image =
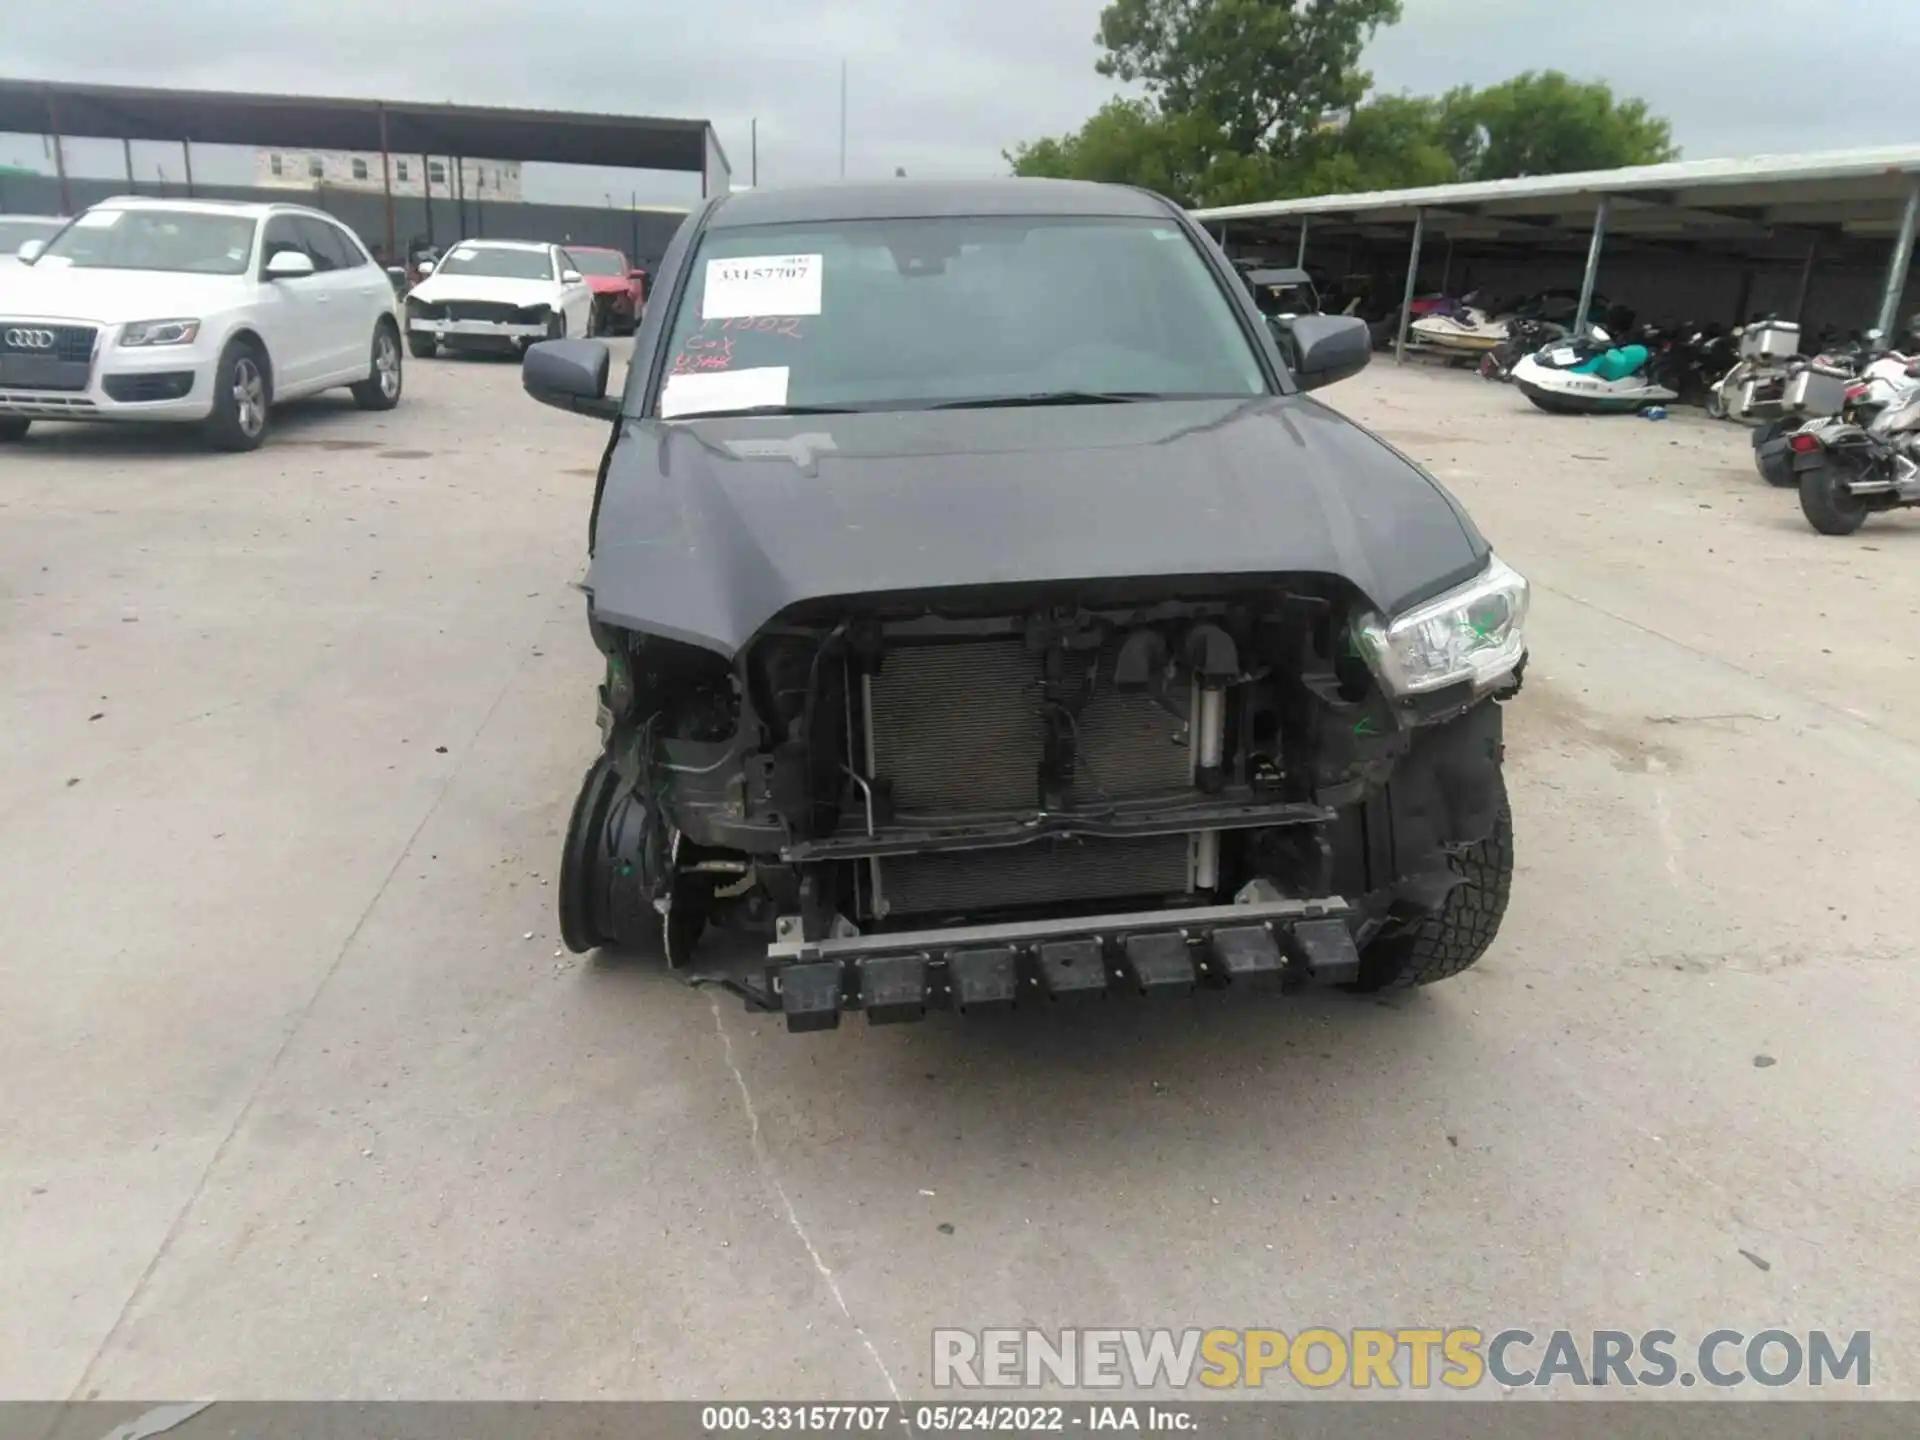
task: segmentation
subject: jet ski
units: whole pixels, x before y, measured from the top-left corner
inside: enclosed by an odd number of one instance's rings
[[[1667,404],[1678,399],[1678,390],[1661,383],[1654,373],[1653,352],[1643,344],[1616,346],[1606,330],[1595,326],[1586,337],[1560,340],[1517,362],[1510,379],[1536,408],[1555,414],[1602,414],[1635,413],[1649,406]]]

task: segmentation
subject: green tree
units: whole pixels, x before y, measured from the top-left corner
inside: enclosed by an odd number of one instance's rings
[[[1218,129],[1228,151],[1288,156],[1330,110],[1349,108],[1363,99],[1371,81],[1357,66],[1365,43],[1380,26],[1395,23],[1401,14],[1400,0],[1113,0],[1102,12],[1098,39],[1107,52],[1097,64],[1098,73],[1127,82],[1140,82],[1164,113],[1201,117]]]
[[[1196,203],[1211,147],[1191,117],[1165,113],[1148,101],[1117,99],[1108,102],[1076,132],[1021,145],[1006,155],[1016,175],[1074,179],[1138,185],[1155,190],[1184,205]]]
[[[1280,194],[1291,196],[1349,193],[1379,189],[1397,189],[1449,183],[1459,178],[1459,166],[1445,139],[1443,101],[1400,95],[1377,97],[1353,111],[1343,127],[1317,132],[1304,140],[1284,173]]]
[[[1638,99],[1617,99],[1605,83],[1575,81],[1558,72],[1529,72],[1481,91],[1463,85],[1436,97],[1379,95],[1366,99],[1369,77],[1357,66],[1367,38],[1399,17],[1400,0],[1112,0],[1101,15],[1099,72],[1146,88],[1145,98],[1112,100],[1075,132],[1018,146],[1005,155],[1015,174],[1137,184],[1160,192],[1184,205],[1222,204],[1644,164],[1677,158],[1669,126]]]
[[[1437,123],[1440,140],[1454,157],[1462,178],[1483,180],[1604,169],[1665,162],[1679,157],[1668,121],[1653,115],[1641,99],[1617,99],[1606,83],[1576,81],[1557,71],[1525,73],[1481,91],[1457,90],[1442,98]]]
[[[1148,100],[1118,99],[1109,102],[1076,132],[1020,145],[1005,154],[1015,176],[1075,179],[1136,185],[1158,192],[1184,206],[1241,202],[1270,198],[1282,182],[1282,167],[1266,155],[1237,153],[1226,145],[1215,127],[1199,116],[1165,111]]]

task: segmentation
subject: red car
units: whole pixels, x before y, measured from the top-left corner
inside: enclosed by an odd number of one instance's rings
[[[622,252],[610,248],[568,245],[564,249],[593,291],[594,301],[590,334],[630,334],[635,331],[644,305],[646,274],[644,269],[633,266]]]

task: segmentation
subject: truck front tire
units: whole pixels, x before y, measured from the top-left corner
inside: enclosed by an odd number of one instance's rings
[[[1513,840],[1511,814],[1503,782],[1494,831],[1485,839],[1448,858],[1448,865],[1462,881],[1449,892],[1441,908],[1403,929],[1375,940],[1362,949],[1360,975],[1353,988],[1361,993],[1426,985],[1458,974],[1473,966],[1493,943],[1508,905],[1513,867]]]

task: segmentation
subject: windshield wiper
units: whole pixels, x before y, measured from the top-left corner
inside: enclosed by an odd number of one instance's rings
[[[849,405],[794,405],[778,404],[711,410],[694,411],[658,418],[674,420],[692,420],[765,416],[794,416],[857,413],[861,407]]]
[[[990,396],[940,402],[927,407],[933,409],[1005,408],[1029,406],[1128,403],[1156,400],[1164,397],[1154,392],[1051,391],[999,396]]]

